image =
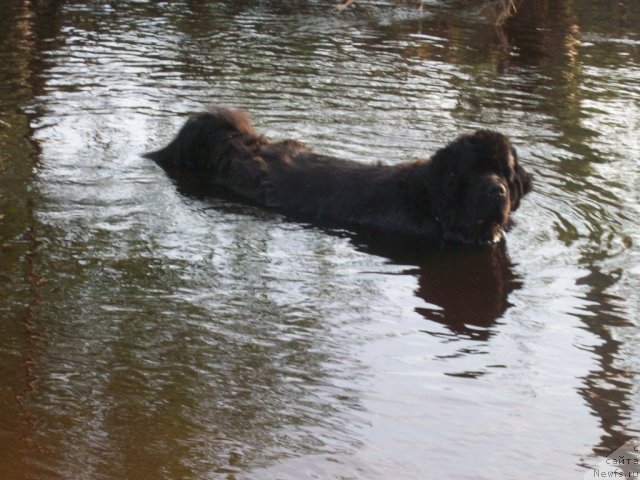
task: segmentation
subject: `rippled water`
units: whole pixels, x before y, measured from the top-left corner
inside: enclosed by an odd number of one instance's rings
[[[591,466],[640,433],[640,333],[640,11],[634,1],[528,0],[503,29],[490,28],[477,2],[428,0],[421,12],[408,3],[363,2],[337,16],[330,1],[161,2],[0,1],[0,479],[127,479],[284,478],[441,479],[581,478]],[[504,245],[482,250],[421,250],[351,233],[303,225],[230,198],[208,196],[188,181],[175,182],[139,154],[166,143],[189,114],[220,103],[250,110],[257,128],[273,138],[297,138],[323,152],[359,161],[392,163],[428,155],[462,132],[483,126],[509,133],[535,180],[536,191],[525,199]]]

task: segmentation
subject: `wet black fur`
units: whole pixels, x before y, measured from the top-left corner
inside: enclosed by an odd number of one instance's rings
[[[426,160],[410,162],[392,166],[358,163],[315,153],[304,144],[294,141],[271,142],[254,131],[247,114],[223,107],[190,118],[166,148],[144,155],[169,170],[188,170],[198,172],[214,187],[224,187],[258,204],[292,214],[301,214],[314,219],[345,223],[388,232],[421,236],[431,240],[475,244],[492,243],[501,237],[522,197],[531,190],[530,176],[519,164],[516,152],[507,137],[494,131],[484,130],[461,136]]]

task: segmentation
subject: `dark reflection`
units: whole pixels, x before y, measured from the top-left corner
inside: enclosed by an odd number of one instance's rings
[[[444,252],[439,255],[433,255],[421,265],[419,288],[416,295],[442,309],[421,308],[417,310],[428,319],[446,325],[453,333],[477,340],[487,340],[491,334],[491,327],[505,312],[511,305],[508,300],[509,295],[523,285],[512,270],[512,265],[506,251],[505,241],[493,247],[473,251],[453,252]]]
[[[419,307],[415,310],[428,320],[444,325],[456,336],[477,340],[487,340],[491,335],[491,328],[511,305],[508,300],[509,294],[522,287],[522,282],[513,271],[513,266],[507,252],[507,242],[503,241],[490,247],[478,248],[443,248],[437,245],[424,245],[412,239],[387,238],[383,236],[360,233],[353,236],[353,242],[363,251],[386,257],[397,263],[417,266],[412,272],[418,277],[419,287],[415,294],[433,307]]]
[[[523,3],[517,14],[507,22],[505,29],[508,46],[505,67],[511,71],[521,67],[526,67],[518,73],[519,79],[513,87],[526,94],[538,99],[536,104],[531,106],[533,110],[550,116],[561,136],[556,145],[571,145],[575,153],[593,154],[587,147],[589,139],[593,138],[597,133],[581,125],[580,119],[586,117],[581,105],[585,95],[582,84],[583,76],[581,64],[578,60],[580,53],[580,30],[572,1],[562,0],[555,2],[549,2],[542,0],[530,0]],[[577,167],[568,162],[559,166],[565,171]],[[577,168],[588,168],[587,164]],[[530,70],[534,66],[535,71]]]
[[[514,55],[510,56],[515,64],[533,64],[543,66],[549,65],[575,67],[580,43],[578,37],[580,30],[573,8],[573,1],[561,0],[551,2],[544,0],[528,0],[519,7],[517,14],[508,20],[504,28],[508,45]]]
[[[621,328],[634,328],[634,324],[625,318],[625,312],[618,306],[624,303],[623,299],[607,293],[607,289],[619,280],[621,272],[605,273],[596,267],[591,267],[590,274],[579,280],[578,284],[589,285],[589,290],[585,298],[592,303],[587,315],[579,316],[589,330],[601,339],[601,343],[593,348],[599,368],[591,370],[584,380],[584,387],[578,390],[594,413],[600,420],[600,425],[604,432],[598,445],[594,446],[594,454],[606,457],[640,433],[629,425],[634,407],[632,398],[634,387],[637,381],[638,372],[622,367],[622,351],[625,341],[616,337],[615,330]]]
[[[480,341],[488,339],[491,335],[491,328],[511,305],[508,300],[509,294],[522,287],[522,282],[513,271],[513,266],[507,252],[507,242],[503,241],[490,247],[474,248],[443,247],[439,245],[425,244],[410,238],[387,237],[363,232],[356,232],[351,238],[353,243],[362,251],[385,257],[396,263],[416,266],[410,273],[417,275],[419,286],[415,295],[434,307],[416,307],[417,312],[429,320],[445,326],[453,335]]]
[[[38,310],[42,303],[41,291],[48,280],[42,273],[40,266],[42,240],[38,238],[37,223],[34,213],[35,205],[30,183],[41,153],[40,145],[33,138],[32,122],[41,112],[33,106],[34,97],[42,93],[44,84],[43,73],[47,66],[43,59],[45,52],[54,46],[52,41],[59,29],[59,1],[36,1],[0,0],[0,406],[0,475],[4,478],[33,477],[24,472],[26,460],[33,451],[42,452],[36,440],[38,433],[38,415],[30,408],[29,398],[40,390],[38,370],[42,363],[42,336],[39,326]],[[44,465],[38,469],[42,479],[53,473]]]

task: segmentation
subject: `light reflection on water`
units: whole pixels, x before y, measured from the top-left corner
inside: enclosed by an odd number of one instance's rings
[[[612,15],[594,1],[527,2],[502,32],[487,27],[481,14],[463,2],[425,2],[425,13],[380,2],[336,16],[323,2],[228,2],[114,3],[42,2],[32,7],[15,0],[0,0],[2,35],[0,54],[0,262],[0,478],[445,478],[528,478],[577,476],[638,433],[638,346],[640,209],[638,156],[640,47],[637,12],[622,0]],[[511,134],[536,182],[536,190],[524,202],[506,244],[484,251],[415,250],[391,241],[300,224],[230,198],[205,196],[190,179],[175,181],[138,155],[169,140],[188,114],[214,104],[236,105],[252,112],[257,127],[275,138],[294,137],[327,153],[366,162],[395,162],[428,155],[461,132],[483,126]]]

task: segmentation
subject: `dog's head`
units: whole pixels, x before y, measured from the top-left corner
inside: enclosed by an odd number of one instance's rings
[[[530,176],[519,163],[516,151],[507,137],[497,132],[486,130],[479,130],[473,134],[461,136],[452,143],[436,152],[431,161],[429,180],[431,196],[431,204],[443,238],[450,241],[474,244],[492,243],[501,239],[510,221],[510,214],[518,208],[521,198],[531,190],[532,186]]]

